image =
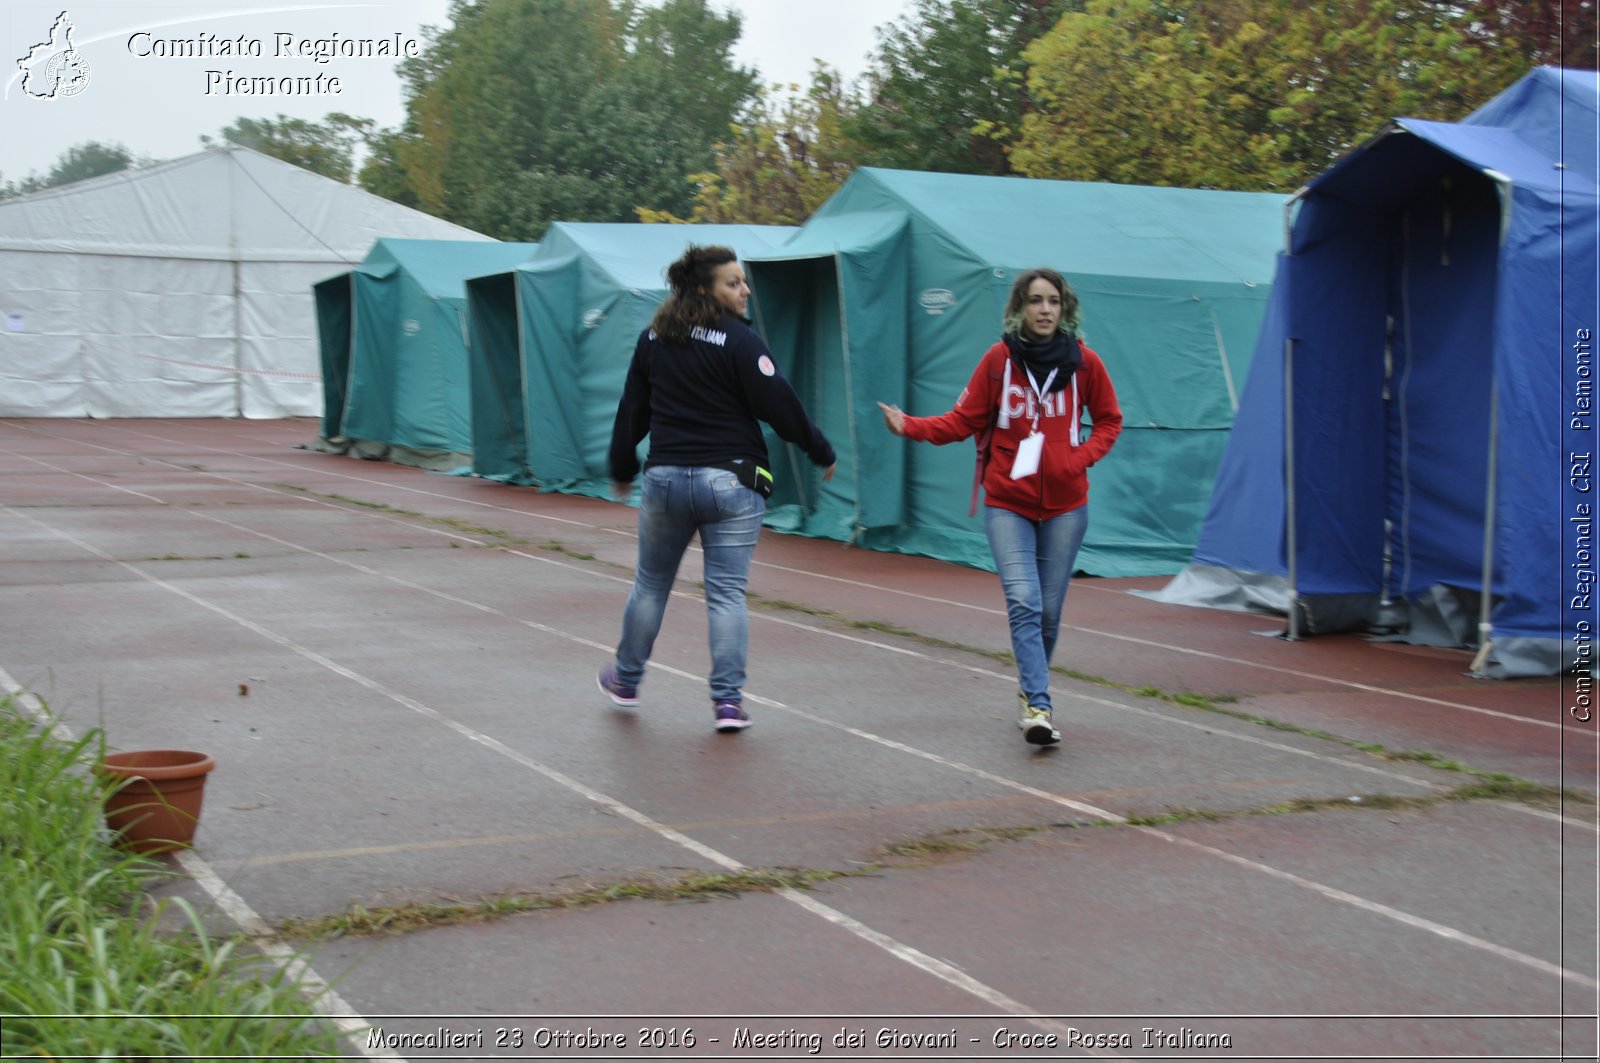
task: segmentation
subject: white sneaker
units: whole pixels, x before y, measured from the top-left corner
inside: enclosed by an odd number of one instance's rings
[[[1019,727],[1023,730],[1025,741],[1037,745],[1048,745],[1058,743],[1061,738],[1060,732],[1054,727],[1051,714],[1048,710],[1032,706],[1025,706],[1018,721]]]

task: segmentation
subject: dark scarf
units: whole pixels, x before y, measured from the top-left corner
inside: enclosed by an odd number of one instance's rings
[[[1056,369],[1056,376],[1049,386],[1048,393],[1054,393],[1065,388],[1082,362],[1082,348],[1076,337],[1058,331],[1047,340],[1039,341],[1026,338],[1019,333],[1005,333],[1003,338],[1011,357],[1019,366],[1028,370],[1041,385],[1051,371]]]

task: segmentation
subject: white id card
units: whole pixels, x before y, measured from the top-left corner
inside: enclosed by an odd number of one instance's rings
[[[1025,438],[1018,447],[1011,471],[1010,478],[1014,480],[1023,478],[1035,473],[1039,468],[1044,440],[1043,434],[1035,431]]]

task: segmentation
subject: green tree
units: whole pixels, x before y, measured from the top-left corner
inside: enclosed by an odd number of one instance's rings
[[[631,221],[637,206],[686,214],[693,203],[687,176],[712,166],[712,146],[756,86],[754,74],[734,66],[729,57],[740,28],[737,16],[717,14],[704,0],[672,0],[651,9],[630,0],[454,0],[449,28],[430,34],[423,55],[401,66],[407,94],[407,119],[401,130],[373,137],[373,155],[362,172],[363,186],[489,235],[516,240],[537,240],[551,220]]]
[[[1600,4],[1593,0],[1478,0],[1471,8],[1469,37],[1481,48],[1511,47],[1516,49],[1531,66],[1548,64],[1591,70],[1600,65]]]
[[[1091,0],[1085,11],[1067,14],[1025,53],[1033,106],[1008,154],[1015,170],[1026,176],[1217,188],[1291,191],[1400,115],[1456,121],[1526,71],[1527,61],[1510,48],[1487,52],[1473,43],[1474,24],[1460,4],[1419,0]]]
[[[365,190],[414,209],[427,209],[407,171],[398,161],[410,148],[412,141],[403,130],[378,130],[370,137],[364,162],[356,175],[355,183]]]
[[[375,121],[336,112],[329,114],[319,123],[280,114],[274,119],[256,119],[241,117],[222,129],[215,138],[205,135],[200,136],[201,143],[208,148],[228,143],[244,146],[311,171],[349,184],[354,174],[354,162],[358,148],[372,137]]]
[[[0,182],[0,199],[23,195],[131,168],[137,162],[124,145],[87,141],[68,148],[60,155],[47,173],[41,177],[36,172],[14,182]]]
[[[935,171],[1003,174],[1009,171],[1005,150],[1028,106],[1023,78],[1022,53],[1030,42],[1049,29],[1063,12],[1082,8],[1081,0],[916,0],[914,10],[878,30],[879,44],[865,79],[868,102],[846,124],[846,134],[857,142],[860,164]]]
[[[715,169],[690,175],[689,181],[696,187],[692,212],[684,219],[667,211],[639,209],[641,221],[789,225],[800,224],[837,190],[854,169],[853,148],[840,129],[858,104],[845,90],[838,72],[819,62],[804,94],[795,86],[771,86],[760,91],[715,149]]]
[[[44,181],[44,187],[53,187],[129,169],[134,163],[133,155],[122,145],[87,141],[69,148],[58,158]]]

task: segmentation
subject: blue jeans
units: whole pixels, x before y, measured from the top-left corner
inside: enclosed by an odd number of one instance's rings
[[[701,539],[711,658],[710,695],[713,701],[741,702],[748,648],[748,615],[744,596],[748,573],[765,512],[765,498],[740,484],[734,472],[713,467],[655,466],[644,471],[638,522],[639,546],[635,580],[625,607],[616,660],[616,679],[625,686],[639,687],[662,622],[680,561],[697,531]]]
[[[1008,510],[993,506],[984,506],[985,529],[1006,599],[1011,640],[1022,691],[1030,705],[1050,710],[1049,668],[1058,635],[1063,605],[1074,566],[1089,521],[1087,504],[1046,521],[1035,521]]]

